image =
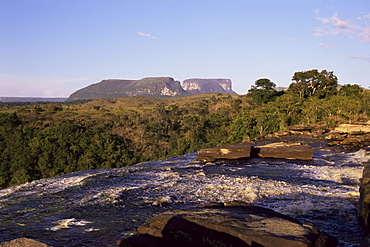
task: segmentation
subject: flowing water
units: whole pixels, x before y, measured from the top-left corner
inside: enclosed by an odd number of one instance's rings
[[[234,200],[239,200],[272,209],[276,211],[316,225],[322,230],[338,238],[340,246],[357,246],[362,237],[361,230],[358,226],[356,209],[359,196],[359,181],[362,175],[363,165],[369,158],[366,151],[362,150],[355,152],[339,152],[320,150],[315,150],[315,158],[311,161],[260,159],[251,159],[228,161],[220,161],[206,164],[194,161],[196,153],[174,157],[161,161],[147,162],[131,167],[112,169],[83,171],[54,178],[44,179],[5,189],[0,191],[0,242],[20,237],[29,237],[54,246],[116,246],[116,241],[125,236],[133,235],[137,227],[152,217],[167,210],[181,208],[207,202],[224,202]]]

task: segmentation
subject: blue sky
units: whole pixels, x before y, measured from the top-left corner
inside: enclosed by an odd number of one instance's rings
[[[313,69],[334,71],[338,78],[340,84],[357,84],[369,89],[370,83],[370,5],[368,0],[335,1],[292,0],[101,0],[0,0],[0,96],[18,96],[53,97],[68,96],[76,90],[105,79],[138,79],[155,76],[169,76],[180,81],[190,78],[227,78],[232,80],[234,92],[245,94],[258,78],[268,78],[279,86],[289,86],[294,72]]]

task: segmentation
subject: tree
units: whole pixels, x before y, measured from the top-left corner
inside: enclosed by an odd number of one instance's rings
[[[292,78],[293,83],[289,87],[289,91],[293,93],[298,94],[301,98],[305,98],[315,96],[321,99],[331,95],[335,95],[337,92],[338,80],[334,73],[329,71],[323,70],[320,72],[315,69],[307,71],[299,72],[295,72]]]
[[[347,96],[352,96],[356,97],[360,95],[363,91],[363,88],[356,84],[350,85],[352,84],[347,84],[343,86],[342,86],[339,91],[340,95]]]
[[[283,93],[275,90],[276,84],[266,78],[261,78],[263,79],[258,79],[255,83],[255,85],[251,87],[252,88],[248,90],[248,95],[259,105],[261,105],[269,102],[274,100]]]

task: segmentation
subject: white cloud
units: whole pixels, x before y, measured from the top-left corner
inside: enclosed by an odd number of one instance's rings
[[[343,35],[350,36],[355,30],[359,30],[360,28],[359,26],[353,25],[351,21],[347,20],[342,20],[338,17],[338,13],[334,13],[332,17],[328,18],[323,18],[316,16],[316,19],[320,21],[324,24],[324,26],[316,28],[314,36],[318,37],[343,34]]]
[[[370,26],[367,27],[362,29],[361,30],[363,31],[356,36],[359,37],[362,41],[367,43],[370,42]]]
[[[332,43],[319,43],[318,46],[327,48],[328,47],[336,47],[336,44]]]
[[[150,35],[152,34],[148,34],[141,32],[137,32],[137,34],[143,37],[144,37],[152,39],[157,39],[157,37]]]
[[[350,58],[355,59],[365,60],[369,62],[370,62],[370,57],[366,57],[361,55],[349,55]]]
[[[300,42],[300,40],[296,38],[292,37],[290,38],[289,38],[286,40],[293,42]]]
[[[324,25],[320,27],[315,28],[313,36],[318,37],[328,36],[345,35],[352,38],[355,37],[359,38],[362,41],[367,43],[370,42],[370,26],[366,21],[370,19],[370,14],[366,14],[357,18],[357,20],[363,20],[362,25],[358,24],[353,24],[352,20],[344,20],[340,19],[338,13],[334,13],[332,17],[328,18],[323,18],[318,16],[318,12],[316,10],[316,19],[323,23]]]
[[[370,19],[370,13],[366,13],[368,14],[365,14],[362,16],[357,17],[357,20]]]

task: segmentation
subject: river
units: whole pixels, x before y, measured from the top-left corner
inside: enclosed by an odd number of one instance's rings
[[[152,217],[167,210],[181,208],[207,202],[220,202],[239,200],[265,207],[296,218],[301,221],[313,223],[322,230],[338,238],[340,246],[358,246],[362,236],[358,226],[356,209],[359,196],[359,181],[362,175],[363,164],[369,160],[368,153],[364,150],[354,152],[336,151],[316,147],[314,160],[308,161],[261,159],[251,159],[228,161],[222,160],[211,163],[203,163],[195,161],[196,153],[173,157],[162,161],[146,162],[130,167],[111,169],[82,171],[53,178],[39,180],[29,183],[0,190],[0,242],[20,237],[32,238],[53,246],[115,246],[120,238],[134,234],[137,227]]]

